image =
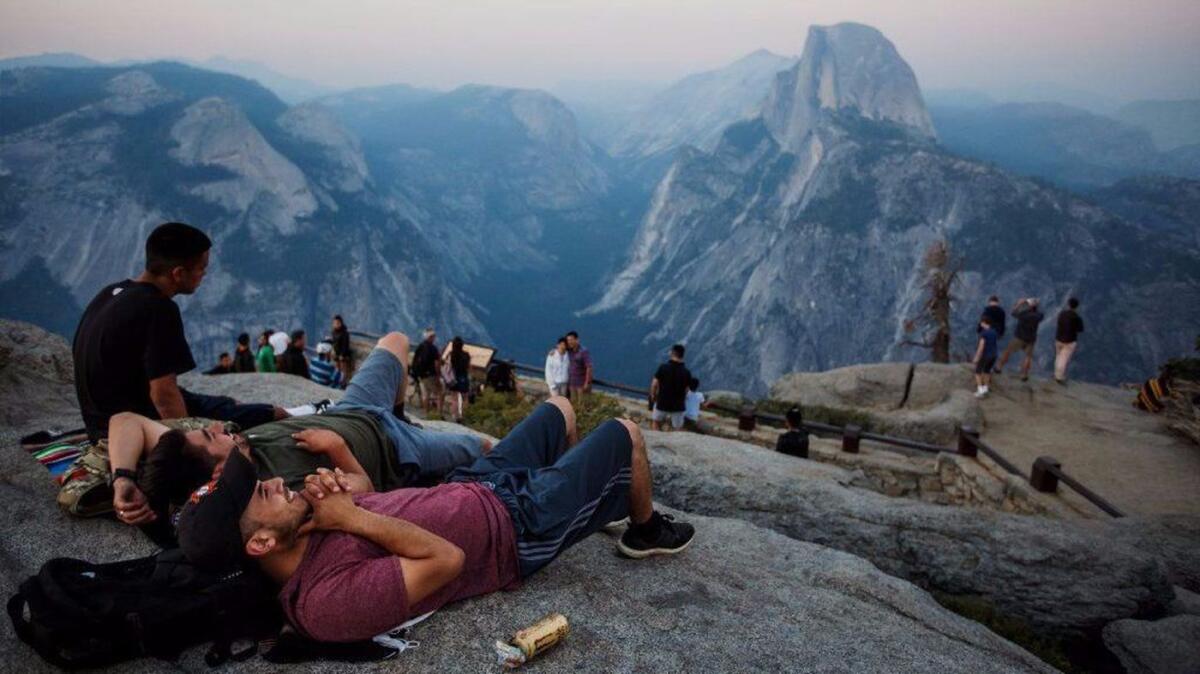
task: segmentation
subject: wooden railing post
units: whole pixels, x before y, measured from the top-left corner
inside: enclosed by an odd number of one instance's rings
[[[860,441],[861,427],[849,424],[843,427],[842,448],[843,451],[849,453],[858,453]]]
[[[1054,471],[1061,469],[1061,463],[1051,457],[1041,456],[1036,459],[1033,465],[1030,480],[1031,485],[1036,491],[1051,493],[1056,492],[1059,480]]]
[[[958,454],[967,457],[973,458],[977,457],[978,448],[976,442],[980,438],[980,433],[971,426],[962,426],[959,431],[958,444]]]
[[[743,407],[738,417],[738,428],[740,431],[751,432],[755,430],[756,426],[756,415],[753,407],[747,406]]]

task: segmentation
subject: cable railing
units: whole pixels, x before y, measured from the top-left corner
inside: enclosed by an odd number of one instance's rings
[[[1057,493],[1059,483],[1066,485],[1103,512],[1117,518],[1127,516],[1123,511],[1063,471],[1060,462],[1051,457],[1043,456],[1036,459],[1030,474],[1026,474],[980,437],[979,432],[970,426],[959,427],[957,447],[951,447],[866,431],[853,423],[840,426],[817,422],[804,421],[802,425],[806,431],[820,437],[840,437],[842,452],[859,453],[861,441],[868,441],[879,445],[886,449],[901,448],[929,454],[951,453],[978,460],[978,454],[982,453],[1003,470],[1027,482],[1037,491],[1045,493]],[[760,422],[775,426],[784,426],[786,421],[784,416],[758,410],[750,405],[738,408],[713,401],[709,403],[709,408],[737,416],[739,430],[752,432]],[[649,397],[648,389],[602,379],[593,378],[592,387],[642,399]],[[545,369],[531,364],[509,361],[515,370],[542,378]],[[350,330],[352,336],[378,340],[378,335]]]

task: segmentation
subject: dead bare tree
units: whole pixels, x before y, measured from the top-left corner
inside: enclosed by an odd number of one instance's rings
[[[906,321],[904,326],[906,334],[921,332],[924,338],[919,341],[907,337],[902,344],[931,349],[931,361],[939,363],[950,363],[951,325],[951,305],[956,300],[952,292],[963,266],[962,258],[954,256],[947,241],[941,239],[931,243],[924,253],[922,271],[925,277],[923,285],[927,296],[919,315]]]

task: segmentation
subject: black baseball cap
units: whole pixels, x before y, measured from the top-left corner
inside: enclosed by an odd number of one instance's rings
[[[220,477],[209,482],[193,492],[179,515],[177,533],[180,547],[188,560],[197,566],[213,571],[222,572],[236,568],[241,563],[244,546],[239,524],[241,516],[253,496],[258,480],[256,470],[251,461],[236,449],[231,451],[224,464]]]

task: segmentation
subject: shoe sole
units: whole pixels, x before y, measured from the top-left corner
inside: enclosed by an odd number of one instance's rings
[[[630,523],[629,516],[621,519],[610,522],[603,526],[604,531],[611,534],[618,533]]]
[[[643,559],[651,556],[660,555],[672,555],[680,553],[688,547],[694,539],[694,535],[693,538],[688,540],[685,544],[677,548],[653,548],[642,550],[633,549],[625,545],[622,541],[618,541],[617,546],[618,550],[624,555],[633,559]]]

